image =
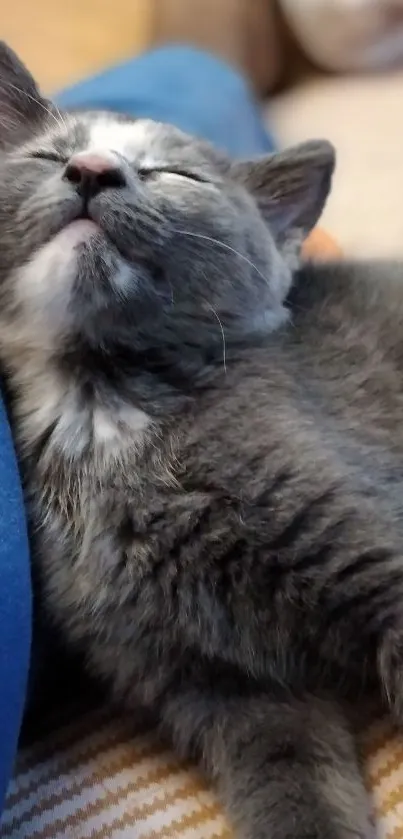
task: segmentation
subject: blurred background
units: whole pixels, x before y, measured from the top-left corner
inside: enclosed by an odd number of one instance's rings
[[[120,60],[139,54],[148,48],[166,42],[183,42],[205,48],[244,71],[261,102],[266,122],[280,146],[321,135],[334,141],[338,152],[338,169],[332,195],[323,220],[328,231],[336,238],[347,255],[403,256],[403,0],[70,0],[62,5],[50,0],[1,0],[2,36],[15,48],[48,94]]]

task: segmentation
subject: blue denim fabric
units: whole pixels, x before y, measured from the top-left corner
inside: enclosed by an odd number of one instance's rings
[[[0,399],[0,813],[16,749],[24,702],[29,662],[31,627],[31,591],[29,554],[21,487],[10,431],[3,403]]]
[[[185,131],[203,137],[235,157],[247,157],[273,151],[275,146],[273,139],[265,129],[258,106],[244,78],[234,69],[209,54],[184,46],[168,46],[148,53],[107,70],[66,90],[59,95],[57,101],[63,107],[113,110],[138,117],[149,118],[173,124]]]

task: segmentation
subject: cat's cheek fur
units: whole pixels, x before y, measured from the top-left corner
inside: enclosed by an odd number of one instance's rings
[[[29,309],[31,320],[28,325],[32,330],[42,327],[48,337],[54,335],[55,340],[60,340],[60,328],[65,326],[67,313],[77,272],[79,247],[89,240],[97,231],[97,226],[91,221],[81,220],[66,227],[33,254],[30,260],[14,272],[14,283],[16,296],[25,309]],[[39,338],[43,342],[43,332]]]
[[[57,352],[62,340],[72,334],[77,326],[80,313],[86,323],[94,311],[104,308],[108,301],[108,288],[113,300],[126,301],[136,288],[136,276],[132,268],[115,253],[111,253],[110,248],[96,223],[90,220],[80,219],[66,226],[48,242],[36,250],[27,262],[15,269],[9,280],[13,288],[15,321],[9,330],[8,316],[0,312],[1,333],[0,341],[4,348],[4,357],[19,347],[23,350],[28,348],[49,353]],[[95,268],[97,253],[103,254],[103,275],[101,280]],[[16,329],[17,322],[20,328]]]

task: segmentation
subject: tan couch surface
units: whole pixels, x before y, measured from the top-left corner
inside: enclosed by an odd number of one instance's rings
[[[316,136],[326,136],[335,143],[338,154],[338,164],[332,196],[324,215],[323,223],[339,241],[346,253],[364,256],[403,256],[403,71],[390,75],[361,78],[348,78],[314,75],[274,98],[265,108],[270,124],[274,125],[279,141],[285,144]]]

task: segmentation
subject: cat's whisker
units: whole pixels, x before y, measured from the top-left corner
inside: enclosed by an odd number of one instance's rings
[[[175,232],[182,235],[192,237],[212,243],[232,252],[251,267],[261,278],[266,284],[270,281],[249,258],[228,244],[218,239],[202,234],[190,231],[179,229],[175,229]]]
[[[223,349],[223,365],[224,373],[227,374],[226,357],[226,340],[224,328],[220,318],[217,312],[213,306],[207,301],[207,305],[217,320],[219,324],[221,332]]]
[[[2,85],[6,85],[27,98],[36,104],[44,110],[55,122],[59,129],[61,124],[53,112],[48,108],[38,99],[22,89],[10,82],[2,79]],[[66,125],[63,121],[62,123],[66,129]],[[61,118],[60,111],[59,113]]]
[[[171,306],[174,306],[175,302],[174,297],[174,290],[171,282],[168,280],[171,293]]]
[[[68,129],[68,128],[65,120],[60,110],[56,104],[54,103],[53,102],[53,106],[55,109],[59,118],[60,122],[63,126],[67,133]]]

